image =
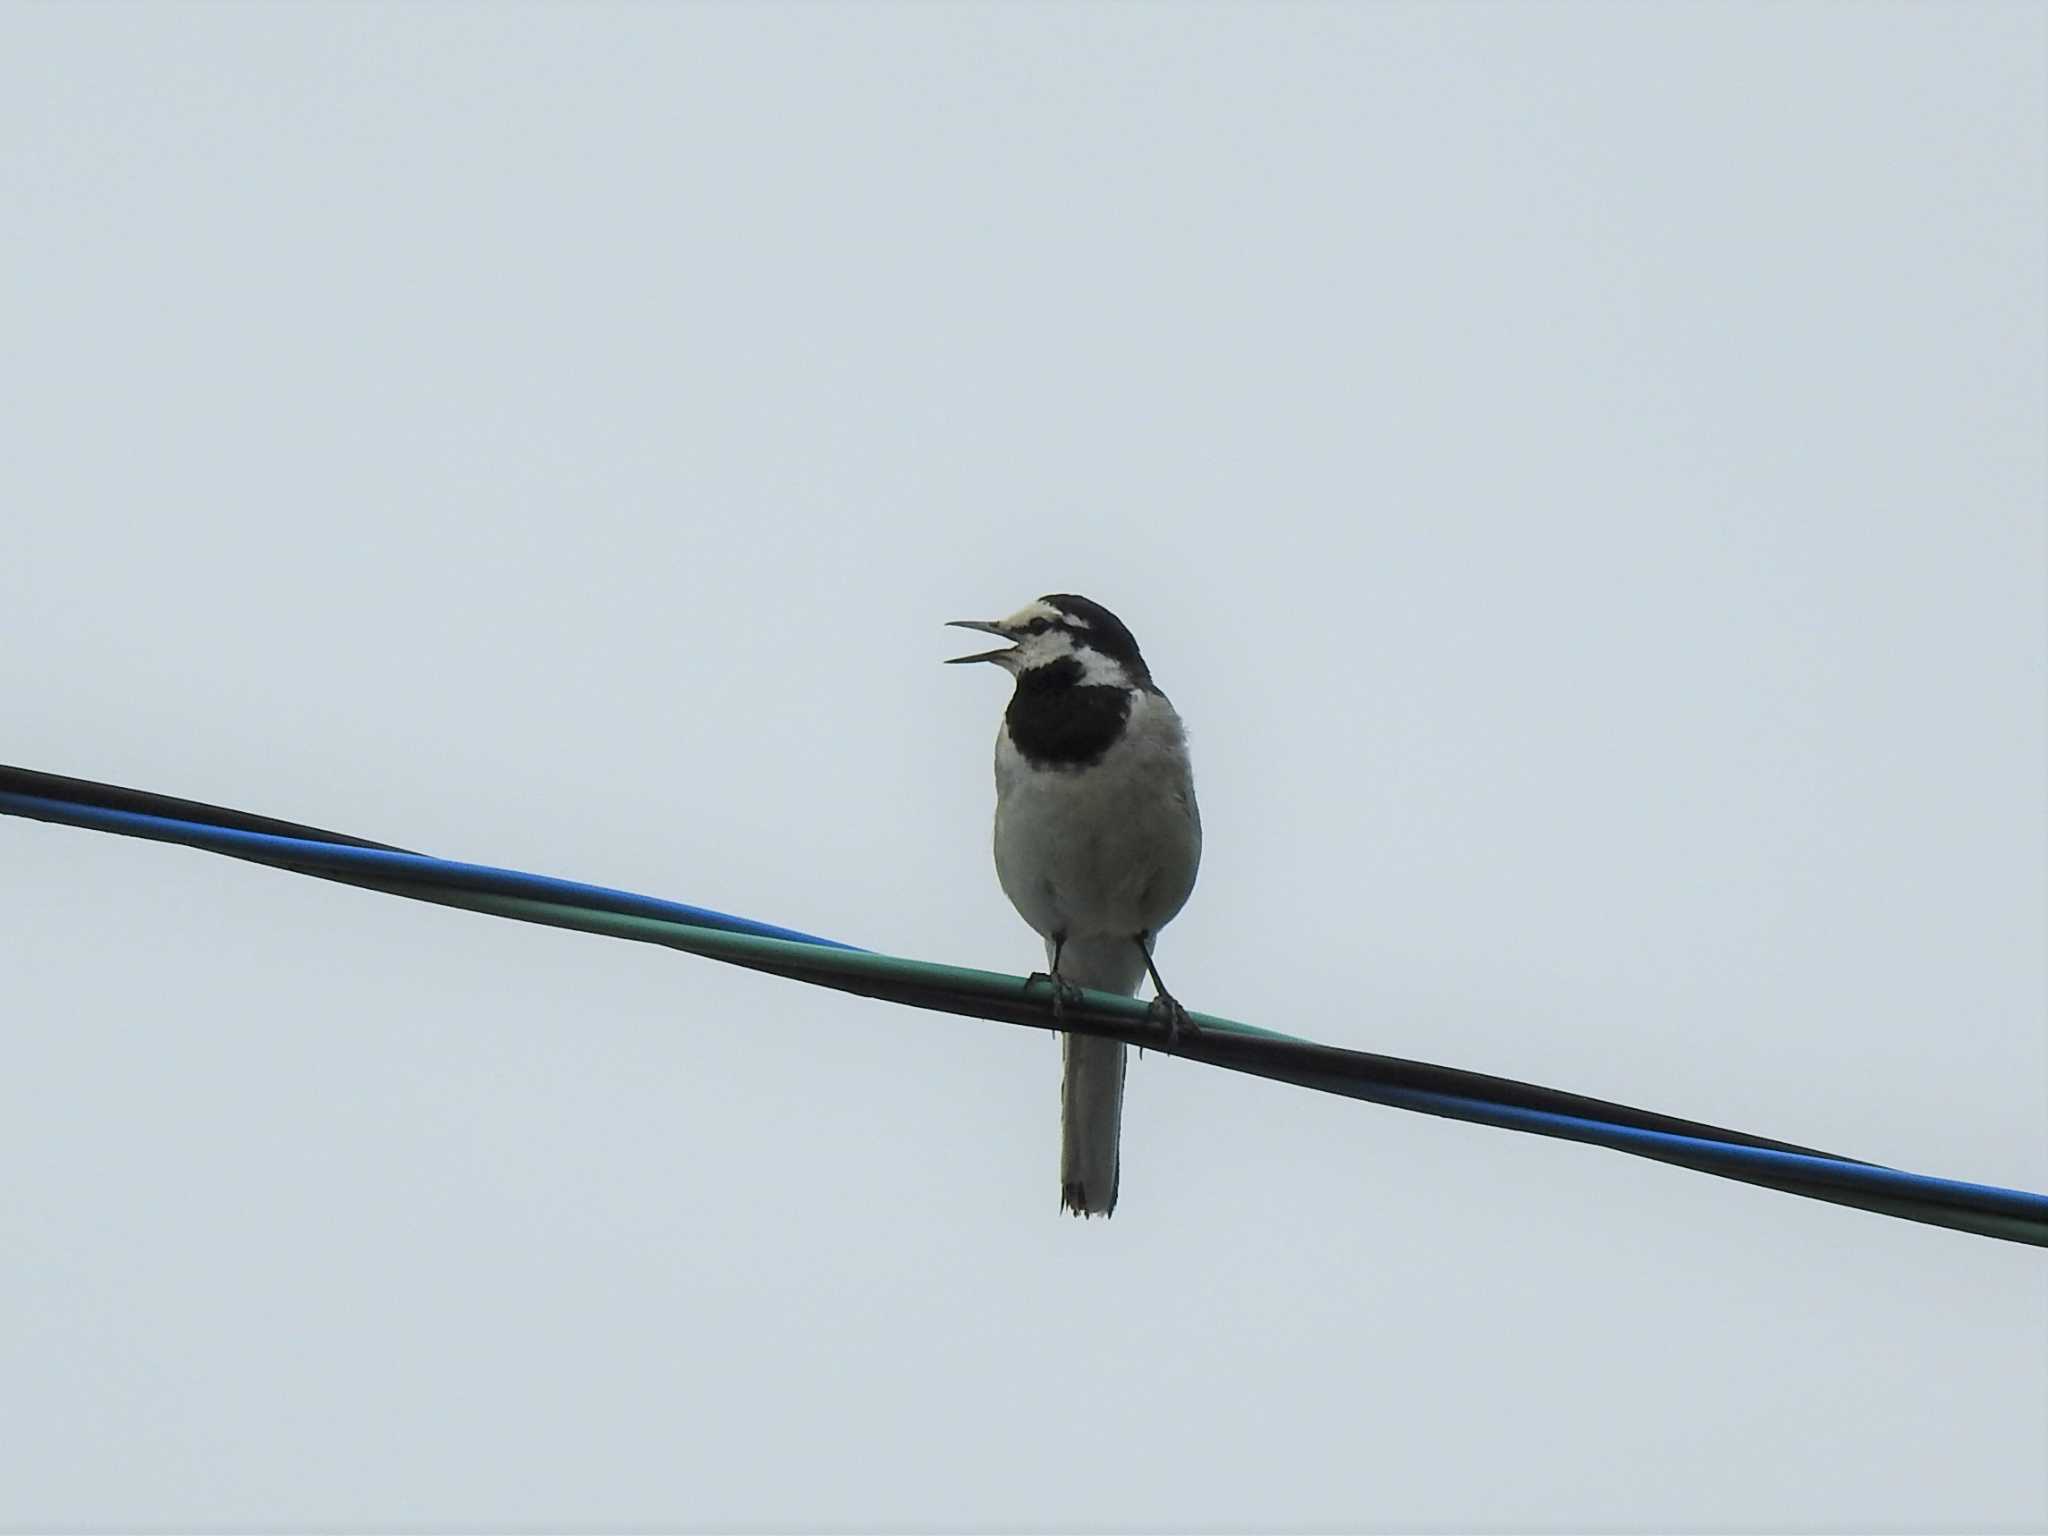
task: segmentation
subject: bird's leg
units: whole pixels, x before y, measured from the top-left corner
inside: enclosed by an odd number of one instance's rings
[[[1059,971],[1059,962],[1068,936],[1063,932],[1052,935],[1054,947],[1050,972],[1033,972],[1027,979],[1027,988],[1038,982],[1045,982],[1053,988],[1052,1005],[1055,1021],[1063,1020],[1066,1006],[1079,1004],[1082,1000],[1081,989],[1063,978]]]
[[[1147,972],[1155,988],[1155,995],[1149,1010],[1166,1027],[1168,1048],[1176,1045],[1183,1033],[1196,1033],[1197,1028],[1188,1012],[1167,990],[1152,958],[1149,932],[1142,932],[1134,937],[1143,957]]]

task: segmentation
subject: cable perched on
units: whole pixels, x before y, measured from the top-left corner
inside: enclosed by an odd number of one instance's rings
[[[1018,977],[887,956],[747,918],[617,890],[493,867],[446,861],[353,836],[188,800],[0,765],[0,813],[192,847],[280,869],[432,903],[667,947],[786,978],[927,1009],[1120,1040],[1223,1068],[1402,1109],[1599,1146],[1801,1196],[2014,1242],[2048,1247],[2048,1195],[1913,1174],[1822,1151],[1505,1078],[1325,1045],[1205,1014],[1191,1015],[1198,1029],[1169,1046],[1165,1030],[1135,998],[1088,991],[1055,1022],[1049,989]]]

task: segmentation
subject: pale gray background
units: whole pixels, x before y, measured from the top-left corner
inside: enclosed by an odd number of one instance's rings
[[[0,20],[0,517],[4,759],[303,819],[442,853],[661,892],[920,956],[1021,971],[1037,954],[988,867],[989,750],[1005,680],[944,669],[945,621],[1078,589],[1123,613],[1192,726],[1209,841],[1202,883],[1161,956],[1192,1004],[1326,1039],[1529,1077],[1944,1174],[2048,1189],[2044,1044],[2044,22],[2037,6],[978,8],[29,8]],[[841,998],[658,951],[434,910],[177,850],[0,821],[0,1523],[2031,1527],[2048,1520],[2048,1273],[2040,1252],[1811,1204],[1600,1152],[1384,1111],[1153,1058],[1133,1068],[1121,1213],[1106,1227],[1056,1216],[1054,1047],[1045,1035]]]

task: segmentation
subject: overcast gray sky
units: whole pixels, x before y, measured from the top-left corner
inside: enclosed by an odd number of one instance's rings
[[[1525,1077],[1948,1176],[2048,1189],[2044,837],[2044,12],[2040,6],[11,7],[0,13],[1,757],[737,911],[905,954],[1022,972],[1039,957],[989,865],[990,748],[1006,680],[938,665],[959,643],[938,625],[1077,590],[1120,612],[1190,724],[1208,840],[1200,887],[1159,953],[1190,1005],[1330,1041]],[[0,1524],[2029,1528],[2048,1522],[2048,1288],[2040,1252],[1815,1204],[1592,1150],[1381,1110],[1152,1057],[1133,1065],[1115,1221],[1058,1217],[1055,1045],[1043,1034],[824,994],[661,951],[427,908],[165,847],[0,819]]]

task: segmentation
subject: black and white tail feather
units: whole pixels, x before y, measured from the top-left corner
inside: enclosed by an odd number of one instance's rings
[[[1201,833],[1184,733],[1177,713],[1155,683],[1130,631],[1108,610],[1087,599],[1062,593],[1041,599],[1001,622],[955,621],[1013,642],[1002,649],[956,660],[994,662],[1017,679],[996,743],[995,861],[1002,888],[1022,916],[1045,940],[1055,981],[1131,995],[1145,977],[1158,930],[1181,909],[1192,889],[1200,859]],[[1120,1131],[1128,1048],[1123,1042],[1063,1034],[1061,1204],[1078,1215],[1111,1214],[1119,1193]],[[1183,1018],[1178,1005],[1161,991],[1170,1018]]]

